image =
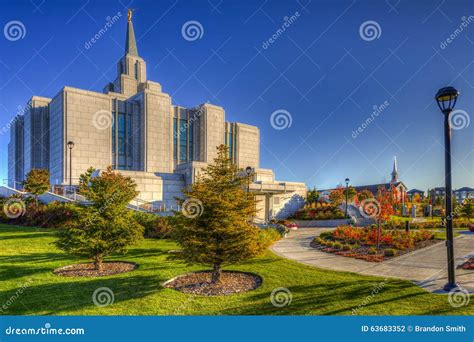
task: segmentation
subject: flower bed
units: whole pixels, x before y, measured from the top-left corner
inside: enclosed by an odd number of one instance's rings
[[[378,262],[383,261],[388,258],[392,258],[417,249],[422,248],[437,242],[432,232],[423,229],[407,232],[400,230],[391,230],[381,229],[380,236],[375,226],[363,228],[349,226],[339,226],[333,231],[323,233],[312,241],[312,246],[322,251],[348,257],[374,262]],[[377,242],[379,242],[379,248],[377,248]]]

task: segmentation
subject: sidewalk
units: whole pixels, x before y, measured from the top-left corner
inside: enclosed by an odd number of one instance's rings
[[[331,230],[334,228],[304,228],[296,231],[292,231],[288,238],[279,241],[271,248],[275,253],[283,257],[316,267],[332,270],[352,272],[361,274],[404,279],[409,280],[431,292],[438,292],[447,281],[447,257],[445,243],[443,242],[379,263],[368,262],[357,259],[344,257],[320,251],[310,247],[311,241],[323,231]],[[467,255],[474,254],[474,235],[463,235],[455,238],[455,265],[462,263]],[[456,269],[456,279],[459,285],[474,294],[474,270],[468,270]]]

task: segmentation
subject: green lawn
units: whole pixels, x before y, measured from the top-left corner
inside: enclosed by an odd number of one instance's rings
[[[263,277],[264,283],[259,289],[243,294],[224,297],[202,297],[183,294],[170,289],[165,289],[159,284],[173,277],[202,267],[189,267],[166,259],[169,251],[177,247],[169,241],[148,239],[131,249],[126,256],[115,256],[111,259],[132,261],[139,264],[139,268],[133,272],[100,278],[67,278],[55,276],[51,271],[58,267],[83,261],[66,255],[54,247],[54,231],[50,230],[0,225],[0,310],[7,301],[13,302],[2,314],[25,315],[211,315],[223,314],[230,315],[240,314],[261,315],[265,314],[280,315],[351,315],[351,310],[366,301],[367,305],[359,307],[358,314],[373,315],[431,314],[474,315],[474,300],[467,306],[457,309],[450,306],[446,296],[430,294],[406,281],[391,280],[374,296],[367,300],[373,290],[378,287],[383,279],[355,274],[329,271],[314,268],[283,259],[270,252],[252,261],[230,268],[257,273]],[[92,294],[98,287],[107,287],[113,290],[116,302],[106,307],[96,307],[92,301]],[[270,301],[270,294],[276,287],[284,287],[290,290],[293,297],[290,305],[280,308],[273,306]],[[17,289],[28,281],[30,285],[19,295]]]

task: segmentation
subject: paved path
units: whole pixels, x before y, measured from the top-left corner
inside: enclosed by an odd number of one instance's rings
[[[443,242],[400,256],[384,262],[377,263],[345,257],[323,252],[310,247],[310,242],[322,232],[334,229],[335,228],[302,228],[296,231],[291,231],[288,237],[277,242],[272,248],[274,252],[283,257],[316,267],[333,270],[353,272],[368,275],[398,278],[409,280],[429,291],[436,292],[441,290],[443,285],[447,282],[447,260],[445,243]],[[465,256],[474,254],[474,235],[463,235],[455,238],[455,250],[456,264],[463,263]],[[474,271],[456,269],[457,283],[474,294]]]

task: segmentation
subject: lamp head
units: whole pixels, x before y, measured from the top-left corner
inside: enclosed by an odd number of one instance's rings
[[[456,103],[458,97],[460,93],[455,88],[450,86],[451,87],[446,87],[439,89],[435,96],[435,98],[440,109],[443,113],[448,113],[452,111]]]

